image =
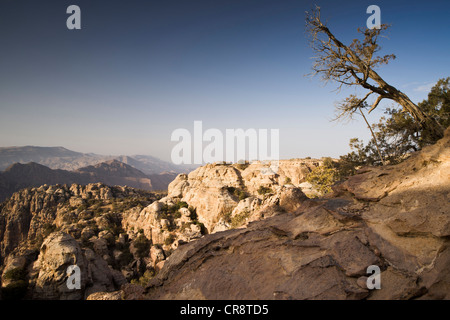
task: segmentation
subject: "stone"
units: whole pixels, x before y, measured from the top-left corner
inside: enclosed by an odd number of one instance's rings
[[[84,296],[83,292],[87,285],[88,277],[87,262],[84,257],[81,248],[75,239],[69,235],[61,232],[57,232],[49,235],[42,245],[39,256],[33,267],[38,270],[38,276],[35,282],[35,286],[33,294],[33,299],[47,299],[52,300],[59,299],[63,300],[70,299],[82,299]],[[76,264],[80,269],[80,278],[81,290],[72,290],[68,288],[66,282],[68,278],[67,271],[68,267]]]

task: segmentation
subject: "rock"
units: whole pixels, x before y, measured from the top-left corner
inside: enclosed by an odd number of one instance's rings
[[[91,239],[91,241],[90,241],[93,245],[93,249],[97,255],[102,256],[106,255],[107,257],[109,254],[109,252],[106,239],[99,238],[97,239]]]
[[[402,300],[414,298],[418,295],[422,294],[426,291],[424,287],[419,286],[417,283],[417,277],[409,275],[396,271],[390,266],[388,269],[380,274],[381,284],[381,289],[377,290],[377,289],[372,290],[372,293],[369,299],[372,300]]]
[[[368,277],[364,276],[362,276],[357,279],[357,284],[360,288],[365,289],[367,289],[367,281]]]
[[[93,228],[89,226],[87,227],[85,227],[81,232],[81,237],[84,239],[88,240],[96,235],[94,228]]]
[[[116,291],[114,292],[97,292],[89,295],[86,300],[122,300],[123,291]]]
[[[242,214],[244,212],[249,212],[249,221],[260,219],[264,217],[259,211],[263,210],[270,211],[269,206],[279,205],[281,209],[291,210],[297,208],[300,202],[307,198],[298,186],[312,169],[320,165],[322,161],[294,159],[296,160],[280,160],[277,173],[266,174],[267,169],[273,164],[256,161],[248,165],[239,164],[231,165],[220,163],[210,164],[198,168],[187,175],[183,174],[178,176],[169,186],[168,198],[180,199],[196,209],[199,221],[204,224],[209,232],[222,230],[227,226],[222,221],[220,226],[216,228],[216,224],[220,222],[220,213],[233,212],[233,216]],[[267,200],[265,195],[259,194],[259,190],[261,186],[271,189],[276,193]],[[290,180],[290,184],[285,184],[285,180]]]
[[[159,262],[165,260],[165,258],[164,251],[161,249],[154,246],[152,246],[150,250],[150,256],[154,265],[155,265]]]
[[[99,233],[98,235],[99,239],[102,239],[106,241],[107,245],[113,245],[115,241],[115,237],[114,236],[110,231],[105,230],[100,232]],[[119,242],[120,240],[120,234],[119,236]],[[123,243],[125,243],[124,241]]]
[[[170,221],[167,219],[162,219],[160,220],[161,228],[161,229],[165,230],[169,230],[170,226]]]
[[[190,217],[191,213],[188,209],[189,208],[180,208],[179,211],[183,217]]]
[[[90,248],[85,249],[85,254],[88,261],[88,277],[89,285],[85,291],[85,296],[89,295],[96,292],[107,291],[112,291],[116,290],[114,279],[111,268],[108,266],[107,262],[95,253]]]
[[[42,245],[38,259],[34,265],[34,269],[38,270],[38,275],[33,293],[33,299],[48,299],[52,300],[56,299],[67,300],[82,299],[84,296],[84,292],[87,282],[87,263],[83,255],[81,248],[75,239],[69,235],[61,232],[57,232],[52,234],[46,239]],[[80,279],[81,289],[69,289],[66,283],[68,276],[67,271],[68,267],[76,264],[80,269]]]
[[[155,268],[157,271],[161,270],[163,267],[165,263],[165,260],[161,261],[160,260],[157,264],[156,262]]]

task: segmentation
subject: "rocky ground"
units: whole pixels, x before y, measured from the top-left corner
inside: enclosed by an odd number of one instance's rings
[[[364,169],[335,187],[332,195],[326,198],[312,200],[299,197],[288,199],[287,203],[290,208],[285,210],[279,203],[271,208],[276,212],[272,217],[251,223],[245,228],[219,232],[182,246],[172,255],[158,275],[150,281],[145,291],[136,293],[135,287],[124,287],[123,298],[166,299],[450,299],[450,208],[449,203],[450,181],[450,128],[444,138],[435,145],[423,149],[399,165]],[[381,270],[381,290],[368,290],[366,283],[367,277],[366,271],[369,265],[378,265]]]
[[[269,170],[270,164],[212,164],[201,167],[188,174],[179,175],[169,186],[168,194],[154,194],[127,188],[98,185],[47,186],[20,191],[1,206],[0,234],[2,265],[2,297],[16,294],[35,299],[347,299],[450,299],[450,212],[449,203],[450,181],[450,130],[446,131],[445,139],[415,154],[399,165],[363,169],[356,175],[334,186],[334,192],[326,197],[311,199],[304,194],[312,191],[304,182],[307,173],[322,163],[317,160],[281,160],[277,173]],[[68,290],[65,284],[67,267],[73,264],[80,266],[82,277],[82,290]],[[372,264],[381,268],[381,290],[369,290],[366,285],[367,269]]]

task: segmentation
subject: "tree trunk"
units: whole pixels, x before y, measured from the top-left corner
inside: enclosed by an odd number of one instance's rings
[[[374,70],[370,70],[370,77],[379,84],[381,90],[385,91],[385,94],[377,92],[381,95],[387,98],[391,99],[395,101],[403,107],[415,120],[422,128],[430,132],[431,135],[437,140],[443,137],[444,133],[444,129],[439,122],[425,114],[414,102],[412,102],[408,96],[394,87],[385,82]]]
[[[386,164],[383,157],[382,156],[381,152],[378,145],[378,141],[375,134],[374,133],[371,127],[362,110],[360,106],[359,109],[359,110],[367,125],[371,133],[374,140],[377,151],[383,166]]]

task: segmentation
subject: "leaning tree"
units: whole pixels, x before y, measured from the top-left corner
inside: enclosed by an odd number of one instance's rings
[[[403,111],[408,112],[421,127],[437,140],[443,136],[444,129],[434,118],[428,115],[422,110],[405,94],[385,81],[375,70],[379,66],[387,63],[392,59],[396,59],[394,54],[379,56],[375,54],[380,50],[379,39],[384,31],[388,29],[389,25],[382,24],[379,29],[357,29],[363,36],[362,40],[354,39],[348,46],[339,41],[321,19],[319,6],[306,14],[306,23],[307,31],[310,36],[310,44],[316,54],[313,65],[313,75],[320,75],[322,80],[326,82],[331,81],[337,82],[339,91],[342,87],[358,86],[368,90],[364,97],[351,96],[343,101],[337,108],[338,113],[337,118],[351,116],[358,111],[362,112],[361,108],[367,105],[367,100],[372,95],[376,97],[370,108],[369,113],[377,107],[382,99],[391,99],[403,107]]]

